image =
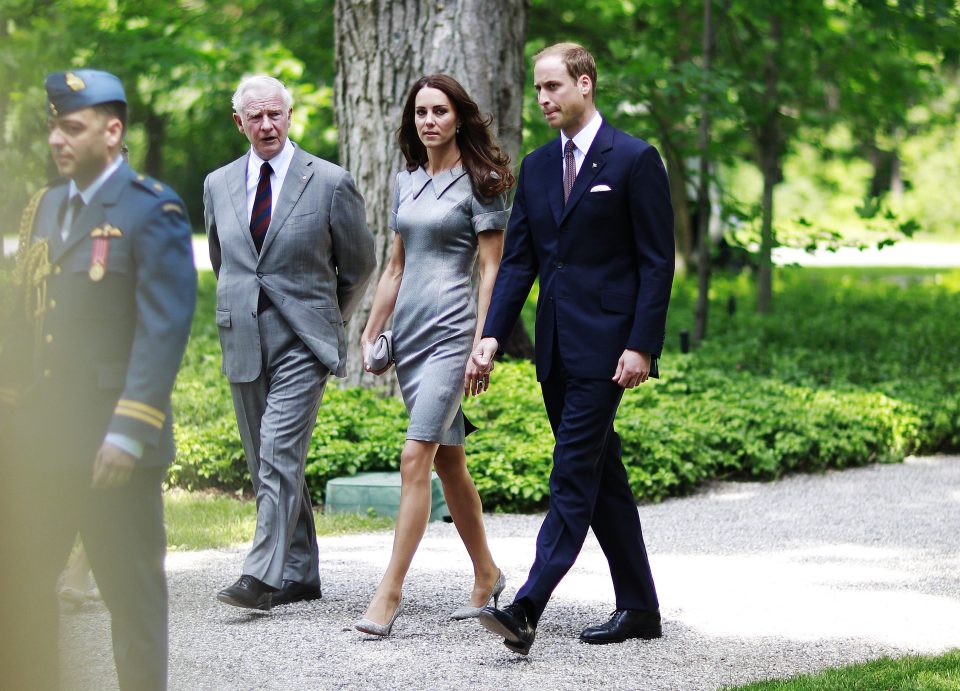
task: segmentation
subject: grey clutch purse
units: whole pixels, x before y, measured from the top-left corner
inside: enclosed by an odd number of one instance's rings
[[[370,371],[375,372],[380,372],[388,368],[394,362],[392,339],[392,331],[387,330],[379,335],[369,350],[367,356],[367,365]]]

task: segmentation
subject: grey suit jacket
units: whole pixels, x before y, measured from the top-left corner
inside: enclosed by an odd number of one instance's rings
[[[279,194],[275,198],[271,221],[259,255],[250,234],[246,195],[246,155],[208,175],[204,184],[204,213],[212,264],[218,277],[216,318],[223,354],[223,371],[231,383],[251,382],[260,375],[262,359],[257,316],[257,301],[261,287],[297,335],[325,366],[339,378],[345,375],[346,344],[343,325],[358,305],[375,266],[373,239],[365,220],[364,202],[349,173],[340,167],[309,154],[297,147]]]

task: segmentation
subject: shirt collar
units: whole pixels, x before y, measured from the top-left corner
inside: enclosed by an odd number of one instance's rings
[[[603,120],[599,111],[596,111],[594,115],[588,123],[572,138],[577,150],[584,154],[588,151],[602,124]],[[566,143],[569,139],[561,130],[561,152],[565,149]]]
[[[274,174],[279,178],[284,178],[294,155],[294,144],[288,137],[283,147],[269,162]],[[249,152],[249,157],[247,170],[249,175],[259,176],[262,165],[266,161],[257,155],[252,146]]]
[[[79,194],[83,200],[85,205],[90,205],[94,197],[99,190],[119,167],[123,162],[122,156],[118,154],[114,160],[108,165],[94,181],[83,190],[79,189],[74,180],[70,180],[68,191],[68,199],[72,199]]]

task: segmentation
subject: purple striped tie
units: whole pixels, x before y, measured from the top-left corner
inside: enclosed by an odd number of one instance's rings
[[[575,157],[574,155],[575,145],[572,139],[568,139],[564,147],[564,204],[565,206],[573,188],[577,174]]]
[[[264,239],[271,220],[272,206],[272,198],[270,178],[272,169],[268,162],[264,162],[261,167],[260,176],[256,192],[250,223],[250,229],[252,237],[258,252],[262,249]]]

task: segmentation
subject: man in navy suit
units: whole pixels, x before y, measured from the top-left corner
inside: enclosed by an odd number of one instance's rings
[[[502,610],[487,606],[479,617],[484,627],[502,637],[508,649],[527,655],[540,618],[555,587],[573,564],[591,526],[609,563],[616,597],[616,610],[609,622],[585,629],[579,638],[586,643],[611,643],[633,638],[661,637],[659,605],[641,531],[637,508],[621,458],[621,443],[612,425],[623,393],[656,375],[656,360],[662,349],[674,267],[673,217],[666,172],[656,148],[605,123],[595,105],[596,66],[592,55],[578,44],[562,43],[547,48],[534,57],[534,82],[540,106],[551,127],[560,130],[561,137],[530,153],[522,163],[501,264],[483,334],[472,358],[484,372],[492,370],[494,354],[513,326],[536,276],[541,281],[535,333],[537,373],[555,439],[549,510],[538,536],[535,563],[513,602]]]

